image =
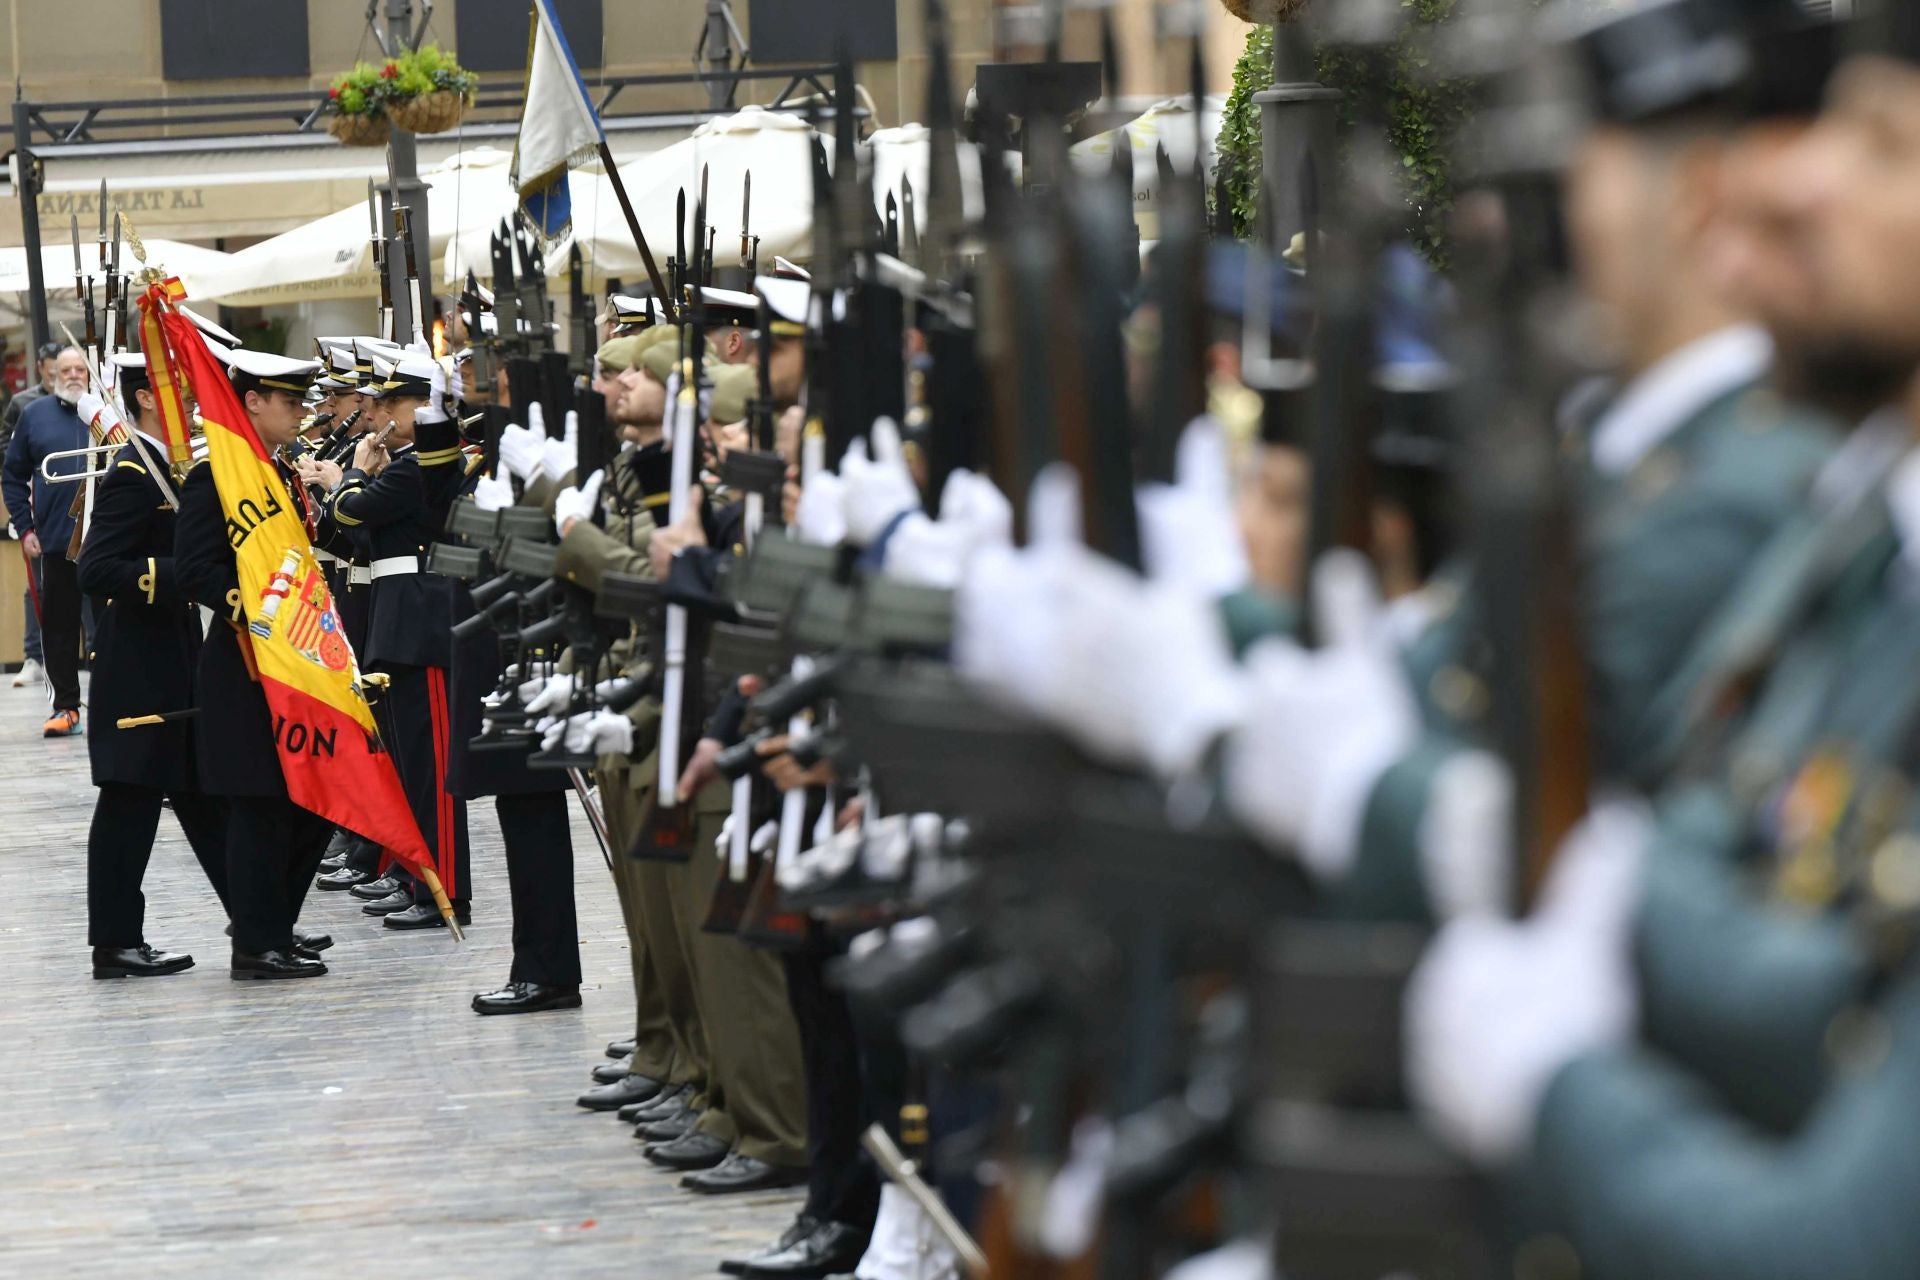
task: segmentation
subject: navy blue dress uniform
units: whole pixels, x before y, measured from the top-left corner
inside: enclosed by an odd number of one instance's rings
[[[199,655],[194,758],[203,791],[227,799],[226,864],[229,913],[233,922],[234,977],[306,977],[327,972],[315,955],[295,951],[294,925],[332,829],[331,823],[290,801],[279,764],[269,707],[239,637],[248,620],[225,516],[209,466],[192,470],[180,492],[182,504],[175,535],[175,567],[182,593],[214,614]],[[232,380],[244,403],[247,392],[301,396],[319,369],[318,363],[236,349],[230,353]],[[305,501],[298,481],[282,465],[281,478],[296,509]]]
[[[481,1014],[507,1014],[578,1005],[581,976],[571,834],[566,795],[572,784],[566,771],[528,768],[526,753],[515,750],[471,751],[469,745],[482,729],[483,698],[498,686],[503,671],[498,633],[490,628],[455,641],[449,685],[454,731],[452,762],[447,779],[448,790],[465,801],[492,796],[504,844],[512,911],[513,959],[505,988],[475,996],[472,1007]],[[477,458],[469,458],[461,493],[468,493],[480,474]],[[465,583],[453,582],[463,616],[471,616],[472,607]]]
[[[362,667],[388,676],[382,729],[445,892],[463,921],[470,896],[470,851],[465,799],[448,789],[454,733],[448,677],[453,663],[452,628],[470,606],[451,579],[426,571],[426,557],[443,527],[452,499],[465,485],[465,463],[456,426],[431,406],[419,410],[415,445],[397,451],[377,477],[350,467],[326,503],[326,514],[359,542],[369,560],[372,588]],[[445,927],[425,885],[408,885],[367,907],[394,928]],[[374,390],[378,398],[431,398],[432,363],[428,357],[406,354],[391,363],[374,357],[383,380]]]
[[[93,515],[77,566],[79,588],[96,599],[95,668],[88,706],[92,732],[87,736],[92,780],[98,791],[88,842],[88,926],[96,977],[146,976],[189,968],[192,957],[156,952],[145,943],[143,881],[164,799],[170,806],[224,910],[226,889],[224,805],[199,789],[194,760],[194,720],[188,717],[118,730],[119,719],[184,712],[194,706],[196,668],[202,644],[199,614],[182,592],[174,561],[176,510],[151,468],[166,466],[166,447],[149,435],[144,453],[130,444],[116,455],[95,490]],[[147,386],[143,356],[115,356],[128,409],[136,409],[135,393]]]

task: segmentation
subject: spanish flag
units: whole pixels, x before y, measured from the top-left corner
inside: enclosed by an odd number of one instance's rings
[[[428,885],[456,940],[461,934],[393,764],[379,738],[355,659],[309,539],[306,523],[220,365],[194,324],[169,301],[161,306],[161,337],[171,356],[168,367],[190,387],[204,422],[210,465],[235,548],[239,583],[248,623],[239,640],[250,652],[273,719],[278,755],[290,799],[301,806],[380,845]]]

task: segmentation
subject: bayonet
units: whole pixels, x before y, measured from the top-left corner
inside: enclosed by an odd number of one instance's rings
[[[751,275],[757,275],[757,261],[758,237],[751,234],[751,209],[752,177],[750,169],[744,176],[743,187],[740,244],[740,264]]]
[[[925,17],[929,56],[928,94],[926,116],[930,132],[927,183],[927,260],[923,267],[931,277],[944,277],[947,273],[947,256],[956,251],[964,223],[955,125],[952,80],[944,0],[926,0]]]
[[[703,287],[709,283],[707,264],[710,257],[710,243],[707,219],[709,184],[709,167],[703,163],[695,212],[693,238],[694,268],[692,272],[692,283],[695,288]]]
[[[372,247],[374,268],[378,277],[380,301],[377,328],[377,336],[390,339],[392,335],[393,302],[389,269],[388,249],[382,226],[374,179],[368,178],[368,201],[370,224],[370,242]]]
[[[902,173],[899,203],[900,216],[899,227],[899,248],[902,259],[916,268],[920,267],[920,242],[913,188],[909,176]]]

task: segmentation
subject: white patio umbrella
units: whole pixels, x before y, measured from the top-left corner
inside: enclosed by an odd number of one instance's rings
[[[219,278],[232,254],[171,240],[153,239],[144,241],[148,264],[180,278],[192,297],[200,296],[199,284]],[[41,259],[49,304],[57,308],[64,301],[74,301],[72,245],[68,244],[42,244]],[[27,253],[23,247],[0,248],[0,294],[27,294],[30,290]],[[103,289],[95,242],[82,242],[82,263],[86,272],[94,277],[96,304]],[[127,244],[121,248],[122,272],[136,275],[142,265],[134,259]]]
[[[255,306],[316,300],[371,297],[379,292],[379,278],[374,268],[368,207],[357,203],[230,255],[212,280],[190,294],[234,306]],[[481,273],[486,274],[485,238],[503,217],[510,217],[516,201],[506,179],[509,153],[481,146],[464,151],[422,177],[429,190],[429,254],[420,269],[431,272],[437,264],[456,265],[445,253],[451,243],[479,235]],[[458,276],[443,273],[434,283],[440,289],[465,277],[462,264]]]
[[[803,118],[750,106],[701,125],[692,136],[640,162],[623,164],[621,171],[641,229],[661,270],[675,249],[677,196],[685,189],[688,225],[692,222],[704,165],[708,174],[709,224],[715,228],[714,258],[717,268],[738,263],[744,178],[752,172],[751,232],[760,237],[759,261],[770,266],[775,255],[802,259],[810,255],[812,130]],[[593,175],[584,196],[577,174],[573,191],[575,233],[597,274],[639,281],[645,272],[637,246],[607,178]],[[550,254],[550,267],[562,268]]]
[[[1131,144],[1136,222],[1145,241],[1158,238],[1158,149],[1163,146],[1177,172],[1190,172],[1194,162],[1196,135],[1192,98],[1183,97],[1161,101],[1122,127],[1087,138],[1070,148],[1070,162],[1078,173],[1092,175],[1111,172],[1116,147],[1123,134]],[[1209,176],[1216,162],[1215,144],[1225,103],[1221,97],[1204,98],[1199,130],[1203,140],[1202,161]]]
[[[930,208],[928,180],[931,129],[923,124],[912,123],[875,131],[866,143],[872,169],[875,206],[883,212],[888,193],[900,198],[902,177],[909,179],[914,193],[916,221],[924,233]],[[962,208],[967,220],[979,219],[985,211],[980,150],[970,142],[957,142]],[[1019,156],[1009,152],[1008,163],[1017,180]]]

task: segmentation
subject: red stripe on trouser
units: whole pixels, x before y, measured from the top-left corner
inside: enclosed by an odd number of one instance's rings
[[[453,798],[447,793],[446,782],[449,765],[449,721],[444,670],[431,666],[427,671],[430,714],[432,724],[435,766],[433,779],[436,821],[438,833],[436,856],[437,869],[449,900],[460,896],[455,874],[457,863],[457,840]]]

